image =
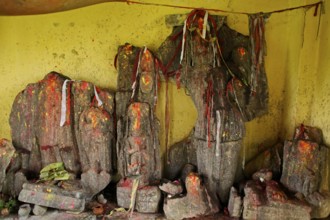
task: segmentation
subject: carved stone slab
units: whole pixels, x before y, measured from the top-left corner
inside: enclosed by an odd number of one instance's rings
[[[159,209],[159,206],[161,198],[161,193],[158,187],[156,186],[144,186],[146,187],[139,188],[136,193],[135,209],[139,212],[144,213],[157,213]],[[129,208],[131,203],[132,189],[132,181],[129,179],[122,179],[117,185],[117,201],[118,205],[125,208]]]
[[[300,201],[296,199],[289,199],[285,193],[279,188],[278,184],[274,181],[267,181],[264,183],[257,181],[252,180],[248,181],[244,189],[245,195],[243,205],[244,203],[243,214],[243,219],[271,219],[269,220],[283,219],[287,220],[310,219],[310,215],[311,209],[308,204]]]
[[[85,200],[84,196],[83,191],[79,191],[77,190],[71,191],[52,186],[37,184],[33,184],[27,183],[23,185],[23,188],[19,195],[18,200],[23,202],[30,203],[53,208],[74,211],[83,211],[85,207]]]

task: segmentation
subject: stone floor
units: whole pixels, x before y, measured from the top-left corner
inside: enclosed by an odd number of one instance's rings
[[[135,212],[133,214],[131,218],[123,213],[116,213],[111,216],[106,215],[100,216],[96,216],[91,212],[76,213],[76,214],[63,211],[55,210],[49,210],[45,215],[41,216],[37,216],[31,215],[28,218],[23,218],[27,220],[84,220],[124,220],[128,219],[133,220],[166,220],[166,218],[161,214],[143,214]],[[229,220],[234,218],[227,217],[220,214],[216,215],[189,219],[190,220]],[[17,215],[11,215],[2,219],[11,220],[24,220],[20,217],[19,219]]]

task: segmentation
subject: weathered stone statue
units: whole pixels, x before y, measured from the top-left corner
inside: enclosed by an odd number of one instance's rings
[[[111,157],[111,148],[114,144],[113,135],[113,126],[114,96],[111,92],[104,90],[100,90],[91,83],[82,81],[74,81],[58,73],[52,72],[45,76],[45,78],[37,83],[31,84],[17,96],[13,104],[10,120],[13,142],[15,148],[19,155],[15,160],[18,167],[13,172],[21,172],[29,179],[38,179],[40,170],[44,167],[52,163],[59,162],[63,162],[66,170],[71,173],[73,178],[81,175],[81,183],[87,196],[92,196],[104,189],[109,183],[111,179],[110,174],[112,170]],[[6,185],[16,185],[10,181]]]
[[[138,49],[127,44],[119,48],[118,59],[119,66],[118,91],[116,94],[117,112],[118,123],[117,124],[118,137],[117,142],[118,168],[120,173],[123,178],[117,185],[117,200],[119,205],[126,208],[130,207],[134,180],[138,182],[138,189],[136,193],[136,203],[135,208],[140,212],[157,212],[160,199],[160,192],[157,186],[150,186],[161,179],[161,167],[158,136],[159,123],[154,114],[154,107],[157,95],[157,78],[153,56],[147,48]]]
[[[266,75],[263,66],[263,17],[254,18],[259,22],[251,22],[251,44],[248,37],[244,36],[230,29],[225,23],[225,18],[213,18],[206,11],[194,10],[186,19],[182,25],[176,15],[168,19],[168,24],[174,26],[173,32],[160,47],[157,54],[165,67],[162,72],[166,75],[174,73],[178,82],[184,85],[188,91],[197,109],[198,117],[191,139],[191,149],[196,149],[198,171],[204,178],[208,189],[215,200],[220,199],[222,203],[227,203],[230,188],[233,184],[241,145],[245,130],[243,123],[266,112],[268,95]],[[169,162],[175,164],[179,163],[170,159]],[[254,30],[258,28],[258,33]]]
[[[318,128],[302,125],[296,128],[294,139],[292,140],[285,141],[283,155],[283,170],[280,182],[288,189],[305,198],[312,208],[311,218],[324,218],[330,215],[330,194],[328,186],[326,188],[322,187],[322,183],[328,184],[327,176],[326,172],[329,165],[329,149],[323,143],[323,138],[322,131]]]

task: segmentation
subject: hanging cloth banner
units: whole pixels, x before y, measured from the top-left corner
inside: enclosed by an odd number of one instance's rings
[[[261,74],[265,74],[264,61],[264,57],[266,53],[265,30],[265,26],[266,20],[269,16],[269,14],[251,14],[253,15],[249,15],[249,30],[250,34],[251,52],[251,74],[250,78],[249,83],[251,87],[251,92],[256,94],[258,82],[258,78]]]

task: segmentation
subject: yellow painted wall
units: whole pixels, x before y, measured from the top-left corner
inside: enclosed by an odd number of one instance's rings
[[[316,75],[314,84],[315,86],[312,99],[310,123],[322,129],[325,143],[328,146],[330,146],[330,61],[330,38],[329,40],[330,32],[330,5],[328,1],[325,5],[325,9],[326,13],[322,18],[321,23],[321,29],[319,38],[320,46],[318,52],[318,62]],[[330,189],[330,165],[328,162],[328,167],[327,171],[324,175],[323,189],[325,190]],[[328,158],[330,158],[330,154],[329,152]]]
[[[190,13],[190,9],[148,5],[117,3],[105,3],[84,8],[54,14],[12,17],[0,15],[0,137],[10,138],[10,132],[8,120],[12,103],[17,93],[23,89],[29,83],[38,81],[47,73],[53,70],[60,72],[74,79],[88,80],[102,87],[116,88],[116,81],[117,75],[113,62],[118,46],[127,42],[139,46],[145,45],[155,51],[172,30],[166,27],[164,17],[168,14]],[[313,17],[314,10],[310,9],[305,15],[304,9],[272,14],[266,26],[267,55],[266,60],[266,68],[269,85],[269,114],[246,124],[247,131],[242,152],[247,160],[257,153],[260,144],[265,145],[272,144],[280,137],[289,137],[295,124],[302,121],[320,123],[327,117],[326,112],[316,106],[328,105],[325,99],[319,98],[315,100],[316,105],[312,115],[309,105],[313,100],[314,90],[305,78],[310,79],[314,86],[316,82],[313,77],[316,73],[319,40],[316,36],[318,17]],[[213,8],[234,11],[248,12],[271,11],[317,2],[316,0],[285,0],[271,1],[247,0],[243,1],[235,0],[220,1],[216,0],[197,1],[187,0],[180,1],[172,0],[140,0],[141,3],[152,3],[196,7]],[[177,91],[174,85],[170,85],[172,115],[170,138],[170,144],[178,141],[188,135],[195,122],[196,114],[192,101],[185,94],[183,89]],[[231,27],[244,34],[248,34],[248,19],[246,15],[228,14],[228,22]],[[164,119],[164,84],[160,94],[160,102],[157,113],[163,123]],[[330,76],[326,75],[328,65],[325,57],[322,66],[318,70],[318,74],[330,83]],[[325,30],[327,20],[322,20],[321,41],[327,41],[327,34],[330,30]],[[330,128],[324,128],[326,140],[330,139]],[[329,57],[329,53],[320,51],[320,56]],[[298,112],[301,102],[304,106],[302,112]],[[161,142],[164,147],[164,135],[161,135]],[[218,12],[210,12],[214,14],[227,14]],[[328,92],[325,85],[322,91]],[[305,95],[305,90],[312,91]]]

